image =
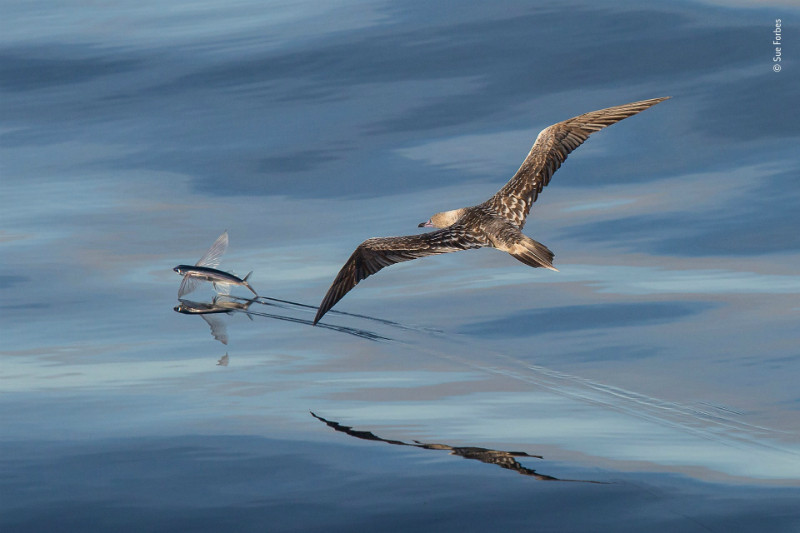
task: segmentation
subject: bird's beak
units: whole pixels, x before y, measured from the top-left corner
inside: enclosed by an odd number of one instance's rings
[[[424,227],[434,227],[430,220],[429,220],[426,222],[421,223],[417,226],[421,228]]]

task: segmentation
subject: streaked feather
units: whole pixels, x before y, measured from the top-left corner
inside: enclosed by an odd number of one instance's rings
[[[535,141],[533,147],[515,175],[491,198],[485,204],[493,208],[517,226],[522,228],[533,204],[542,190],[570,153],[582,144],[593,133],[642,111],[668,98],[662,97],[627,104],[594,111],[565,120],[542,130]]]
[[[328,292],[320,305],[314,321],[314,324],[347,293],[357,285],[360,281],[384,268],[393,264],[423,257],[485,246],[486,242],[476,238],[468,232],[464,226],[456,224],[451,227],[419,235],[398,237],[370,238],[359,245],[342,268],[333,282]]]
[[[667,97],[640,101],[590,112],[558,123],[542,130],[516,174],[490,199],[479,205],[435,214],[428,222],[443,229],[422,235],[368,239],[359,245],[336,276],[318,309],[314,324],[346,294],[365,278],[392,264],[426,256],[485,246],[490,246],[507,252],[526,265],[556,270],[552,264],[553,254],[546,246],[524,235],[520,231],[538,195],[570,153],[582,144],[591,134],[667,99]]]

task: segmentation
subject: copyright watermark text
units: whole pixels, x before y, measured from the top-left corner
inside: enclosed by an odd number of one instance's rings
[[[775,28],[773,31],[774,36],[773,37],[774,54],[772,59],[773,61],[773,72],[781,72],[782,50],[782,38],[781,19],[775,19]]]

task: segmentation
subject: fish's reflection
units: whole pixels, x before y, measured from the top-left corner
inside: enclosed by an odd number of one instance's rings
[[[223,321],[213,315],[222,314],[245,313],[252,321],[254,316],[313,326],[312,320],[298,317],[287,314],[272,313],[250,309],[251,305],[255,304],[270,308],[284,309],[289,311],[298,310],[305,311],[307,307],[314,307],[294,302],[263,297],[247,299],[235,296],[221,295],[213,298],[212,302],[199,302],[183,299],[179,299],[180,304],[174,307],[175,311],[183,314],[198,315],[206,321],[211,329],[212,336],[224,344],[228,342],[227,330]],[[345,326],[319,323],[315,327],[335,331],[374,341],[388,341],[392,339],[383,335],[363,329]],[[374,319],[379,322],[387,323],[379,319]]]
[[[247,309],[257,300],[253,299],[242,301],[225,296],[216,296],[210,303],[193,301],[184,299],[179,299],[179,305],[174,307],[175,311],[183,314],[198,315],[209,325],[212,336],[221,343],[227,345],[229,340],[225,323],[219,318],[213,315],[220,314],[229,314],[235,312],[242,312],[246,314],[252,319]]]
[[[516,458],[521,457],[544,459],[538,455],[531,455],[524,452],[495,450],[478,447],[456,447],[444,444],[430,443],[423,443],[416,440],[410,443],[402,441],[382,438],[369,431],[355,430],[351,427],[342,425],[337,422],[327,420],[310,411],[311,415],[333,429],[359,439],[384,442],[389,444],[435,450],[447,450],[451,454],[489,464],[493,464],[505,469],[515,471],[523,475],[530,476],[542,481],[580,482],[584,483],[605,484],[607,482],[588,480],[568,479],[558,478],[537,472],[533,469],[525,467],[518,462]]]
[[[235,311],[247,312],[251,304],[257,301],[255,298],[242,301],[238,298],[226,296],[215,296],[211,303],[193,301],[184,299],[179,299],[180,304],[174,308],[174,311],[185,314],[196,314],[200,315],[220,313],[229,313]]]

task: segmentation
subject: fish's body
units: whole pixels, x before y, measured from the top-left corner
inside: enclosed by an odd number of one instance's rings
[[[518,260],[532,267],[542,267],[556,271],[552,263],[554,255],[546,246],[521,233],[533,203],[570,153],[584,142],[593,133],[642,111],[668,98],[663,97],[630,103],[583,114],[550,126],[539,133],[529,153],[516,173],[499,191],[486,201],[478,205],[437,213],[418,227],[434,227],[439,229],[426,234],[396,237],[370,238],[359,245],[337,275],[321,303],[314,320],[314,324],[360,281],[386,267],[396,263],[432,255],[484,247],[492,247],[508,253]]]
[[[259,296],[249,284],[248,280],[252,272],[243,278],[234,275],[217,269],[222,255],[228,247],[228,235],[227,231],[221,235],[195,265],[178,265],[173,270],[184,277],[178,292],[179,298],[195,290],[198,282],[207,281],[212,283],[216,291],[222,294],[228,294],[231,286],[236,285],[243,286],[250,290],[255,296]]]
[[[214,268],[197,266],[183,265],[178,265],[173,270],[178,273],[195,281],[204,281],[211,282],[217,291],[226,294],[229,292],[228,286],[235,285],[243,286],[249,289],[255,296],[259,296],[253,288],[249,284],[248,280],[252,272],[248,273],[244,278],[240,278],[232,274]],[[183,296],[186,292],[178,295]]]

